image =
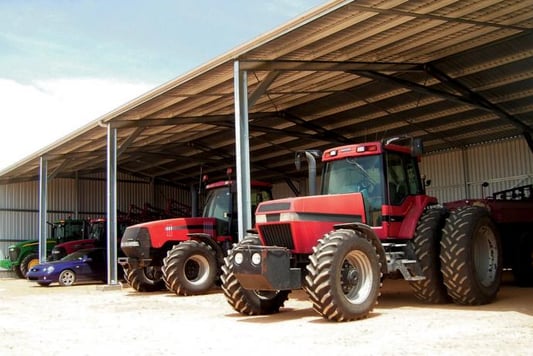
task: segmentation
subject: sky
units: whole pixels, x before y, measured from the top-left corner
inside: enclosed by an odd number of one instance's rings
[[[149,91],[257,37],[326,2],[325,0],[132,0],[0,0],[0,171],[37,152],[61,138]]]

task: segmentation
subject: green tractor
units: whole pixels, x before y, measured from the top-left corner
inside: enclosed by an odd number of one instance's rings
[[[11,267],[19,278],[25,278],[27,272],[35,265],[39,263],[39,240],[25,240],[9,246],[8,248],[9,254],[9,259]],[[72,240],[76,240],[83,239],[88,237],[88,222],[85,220],[68,218],[68,219],[56,221],[52,224],[52,229],[51,238],[47,240],[46,247],[46,256],[50,254],[52,249],[56,244]]]

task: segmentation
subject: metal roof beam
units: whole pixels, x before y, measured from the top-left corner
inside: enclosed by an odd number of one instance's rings
[[[412,63],[381,62],[362,62],[340,61],[316,61],[294,60],[240,60],[241,70],[254,71],[348,71],[357,70],[374,71],[397,72],[422,72],[424,69],[422,64]]]
[[[428,19],[454,23],[470,24],[472,25],[486,27],[492,27],[502,29],[508,29],[522,31],[532,31],[528,28],[514,25],[500,24],[492,22],[486,22],[469,19],[465,17],[449,17],[441,15],[436,15],[428,13],[422,13],[410,12],[389,8],[385,9],[381,8],[364,6],[365,5],[350,4],[349,6],[360,11],[371,12],[375,12],[383,14],[388,14],[397,15],[414,18]]]
[[[324,138],[330,141],[342,143],[353,143],[353,141],[333,131],[324,129],[323,127],[314,124],[310,122],[306,121],[291,113],[287,111],[278,112],[278,116],[284,119],[294,123],[304,128],[315,132],[319,134]]]
[[[512,115],[508,113],[479,94],[473,91],[460,82],[448,76],[448,75],[441,71],[431,64],[425,65],[426,72],[444,84],[461,93],[464,97],[468,98],[468,102],[474,103],[478,106],[494,113],[501,118],[509,122],[519,129],[525,134],[527,133],[531,139],[533,129]],[[533,146],[530,146],[530,147],[533,152]]]
[[[469,98],[464,97],[421,85],[404,79],[371,71],[349,71],[353,74],[377,80],[392,82],[413,91],[429,95],[434,95],[453,102],[470,105],[488,112],[493,112],[493,110],[478,102],[473,101]]]

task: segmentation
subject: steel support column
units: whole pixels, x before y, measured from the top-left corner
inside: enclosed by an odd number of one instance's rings
[[[116,175],[117,167],[117,129],[108,124],[107,127],[107,183],[107,244],[108,270],[107,279],[108,285],[118,285],[117,268],[117,202],[116,204],[117,196],[117,179]]]
[[[39,193],[39,260],[41,263],[46,261],[47,233],[47,203],[48,169],[48,163],[46,157],[40,156],[40,170]]]
[[[235,112],[235,130],[236,152],[236,169],[237,191],[238,227],[238,233],[239,241],[243,239],[246,230],[252,228],[251,209],[251,190],[250,167],[249,142],[248,112],[247,77],[247,72],[240,69],[240,64],[237,59],[234,63],[234,90]]]

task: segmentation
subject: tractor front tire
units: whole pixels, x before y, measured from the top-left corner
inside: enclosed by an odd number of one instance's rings
[[[440,242],[443,228],[446,216],[446,210],[442,208],[434,208],[425,212],[421,217],[417,225],[412,243],[415,255],[421,267],[425,279],[418,281],[410,281],[409,283],[417,299],[425,303],[434,304],[441,304],[450,302],[451,300],[447,293],[447,290],[444,284],[440,266]]]
[[[164,258],[162,272],[165,283],[168,290],[173,292],[180,296],[184,296],[204,294],[210,290],[214,285],[218,274],[218,268],[215,253],[212,248],[205,243],[193,240],[185,241],[173,246],[173,248],[167,252],[167,257]]]
[[[20,266],[20,274],[23,276],[20,278],[26,278],[26,275],[29,270],[36,265],[39,264],[39,257],[37,253],[30,253],[22,259]]]
[[[289,291],[285,290],[277,291],[264,291],[248,290],[243,288],[233,273],[233,250],[230,250],[227,257],[224,259],[225,263],[222,267],[222,273],[221,278],[223,291],[228,303],[232,306],[234,310],[244,315],[260,315],[273,314],[278,312],[288,298]],[[249,234],[236,246],[249,245],[260,245],[260,239],[255,235]]]
[[[466,305],[480,305],[489,303],[494,299],[500,287],[502,268],[502,251],[500,239],[496,228],[485,208],[474,206],[468,206],[452,211],[446,221],[442,236],[440,257],[443,280],[449,295],[455,303]]]
[[[127,280],[129,285],[134,289],[139,292],[150,292],[159,291],[165,288],[165,286],[160,268],[156,266],[147,266],[149,267],[137,268],[131,268],[127,270]]]
[[[313,305],[313,309],[326,319],[332,321],[348,321],[366,318],[376,305],[380,292],[382,274],[378,255],[372,243],[355,230],[339,229],[324,236],[313,249],[307,269],[308,274],[305,279],[305,289]]]

